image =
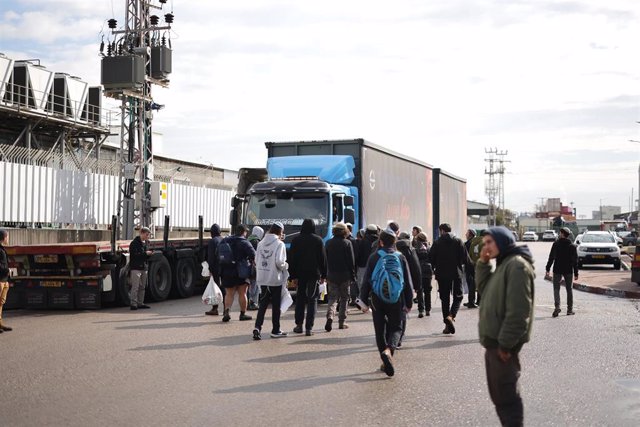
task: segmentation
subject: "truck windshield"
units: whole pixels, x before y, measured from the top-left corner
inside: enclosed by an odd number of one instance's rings
[[[283,193],[257,194],[253,193],[249,198],[247,207],[246,224],[250,226],[268,226],[277,221],[282,222],[285,226],[285,231],[289,230],[293,227],[299,229],[304,219],[309,218],[314,220],[317,227],[322,228],[327,226],[328,222],[328,194],[301,194]]]

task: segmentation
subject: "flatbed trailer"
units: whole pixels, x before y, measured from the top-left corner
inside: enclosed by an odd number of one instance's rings
[[[10,246],[6,248],[12,275],[10,282],[11,289],[8,295],[7,308],[50,309],[98,309],[108,303],[129,305],[129,241],[115,241],[115,232],[111,241],[17,246]],[[200,263],[206,259],[206,248],[209,240],[203,237],[202,217],[199,222],[199,236],[195,238],[168,239],[169,218],[165,217],[164,238],[151,240],[148,245],[153,254],[150,258],[146,299],[154,302],[163,301],[170,296],[185,298],[193,295],[196,287],[202,283]]]

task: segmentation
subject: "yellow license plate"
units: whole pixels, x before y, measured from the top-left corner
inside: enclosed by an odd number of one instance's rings
[[[603,259],[606,257],[602,255],[594,255],[593,258],[596,259]]]
[[[42,281],[40,283],[42,287],[53,287],[57,288],[62,287],[64,286],[64,282],[60,281]]]
[[[58,263],[58,255],[35,255],[33,260],[37,263],[43,264],[47,264]]]

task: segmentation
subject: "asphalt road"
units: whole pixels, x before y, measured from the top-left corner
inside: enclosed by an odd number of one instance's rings
[[[458,333],[445,337],[437,301],[430,318],[419,319],[412,313],[405,342],[396,359],[396,376],[390,379],[377,371],[380,361],[375,346],[370,316],[353,312],[349,319],[350,329],[323,333],[323,318],[317,321],[315,337],[293,336],[279,340],[267,338],[258,343],[251,340],[252,322],[238,322],[236,311],[229,325],[203,315],[205,308],[198,297],[155,304],[151,310],[132,312],[125,308],[88,312],[7,312],[5,318],[16,330],[0,335],[0,426],[206,426],[303,426],[397,426],[496,426],[497,418],[487,392],[482,349],[477,340],[477,310],[461,309],[456,322]],[[527,426],[638,426],[640,413],[640,302],[575,292],[576,316],[551,319],[553,304],[551,285],[541,279],[549,243],[531,243],[537,261],[536,314],[533,339],[522,351],[523,376],[521,380]],[[283,326],[290,330],[293,326],[291,311],[284,316]]]

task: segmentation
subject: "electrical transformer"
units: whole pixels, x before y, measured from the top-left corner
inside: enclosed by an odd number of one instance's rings
[[[133,90],[141,89],[145,81],[145,62],[143,58],[135,55],[125,56],[104,57],[102,60],[101,77],[101,82],[106,90],[128,89]]]

